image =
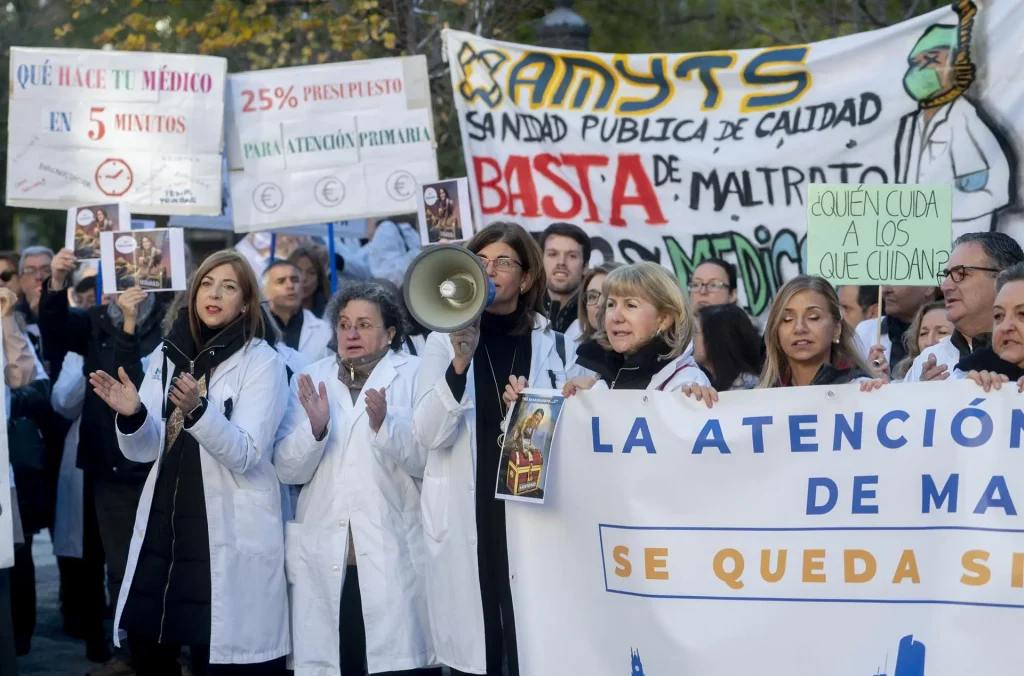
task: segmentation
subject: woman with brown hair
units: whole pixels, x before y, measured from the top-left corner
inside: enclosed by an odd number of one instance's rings
[[[299,246],[289,255],[287,260],[298,268],[301,275],[301,304],[303,309],[311,311],[318,319],[322,319],[325,311],[326,305],[331,295],[330,281],[327,272],[327,254],[322,247],[314,246]]]
[[[579,344],[591,340],[599,328],[599,315],[601,308],[602,289],[604,281],[613,270],[623,266],[622,262],[606,261],[601,264],[587,270],[584,275],[580,285],[578,303],[578,320],[571,325],[565,332],[566,338]]]
[[[840,301],[836,291],[829,281],[819,277],[801,275],[792,279],[780,289],[774,300],[765,331],[767,354],[758,388],[816,385],[835,385],[861,381],[861,390],[865,391],[879,388],[885,381],[876,378],[862,358],[854,342],[854,332],[841,317]]]
[[[281,494],[272,461],[273,444],[289,395],[284,364],[268,340],[256,279],[244,256],[233,250],[212,254],[197,271],[184,308],[163,343],[162,356],[154,353],[138,390],[121,366],[117,379],[99,370],[89,376],[94,392],[116,412],[117,437],[121,452],[133,461],[154,463],[140,498],[125,576],[118,601],[114,627],[126,629],[136,672],[142,675],[175,673],[181,646],[190,646],[194,674],[283,674],[290,647],[285,578]]]
[[[541,252],[534,238],[519,225],[499,222],[482,229],[466,246],[479,257],[496,289],[494,299],[475,326],[450,334],[432,333],[423,349],[417,382],[413,423],[414,437],[428,452],[420,500],[427,552],[426,578],[427,598],[434,647],[439,661],[457,672],[501,676],[503,653],[508,659],[509,676],[519,675],[510,579],[517,571],[509,569],[504,502],[493,499],[507,409],[501,393],[511,381],[534,387],[560,388],[565,380],[565,365],[558,353],[557,339],[544,316],[542,301],[546,286]],[[572,344],[566,341],[567,360],[572,360]]]

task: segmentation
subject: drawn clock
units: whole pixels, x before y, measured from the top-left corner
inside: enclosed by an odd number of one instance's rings
[[[95,174],[96,185],[103,194],[113,197],[120,197],[126,194],[132,186],[134,179],[133,173],[129,165],[122,159],[110,158],[101,163],[98,167]]]

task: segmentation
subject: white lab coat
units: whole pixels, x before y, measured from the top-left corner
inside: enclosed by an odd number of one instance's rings
[[[881,342],[875,342],[878,338],[878,328],[879,318],[877,317],[861,321],[855,329],[856,347],[862,358],[867,362],[871,347],[877,344],[881,344],[884,348],[886,361],[891,363],[892,342],[887,332],[883,331],[880,338]],[[890,363],[890,367],[895,367],[895,364]]]
[[[896,182],[904,184],[953,185],[953,238],[968,232],[992,230],[994,212],[1009,205],[1011,176],[1009,163],[993,131],[980,117],[974,104],[962,96],[940,108],[925,129],[922,111],[916,111],[904,117],[901,121],[896,143],[897,153]]]
[[[267,342],[256,339],[217,367],[208,386],[206,413],[186,432],[199,442],[210,543],[211,609],[210,663],[243,664],[270,661],[291,652],[285,576],[281,490],[271,461],[275,434],[283,417],[289,395],[285,367],[279,355]],[[141,428],[129,436],[118,432],[119,446],[126,458],[138,462],[154,462],[140,500],[125,575],[115,617],[115,636],[132,582],[147,526],[165,438],[165,424],[160,417],[166,392],[163,387],[161,346],[151,357],[139,394],[149,414]],[[223,414],[228,399],[234,401],[230,421]],[[166,382],[169,388],[175,366],[168,361]]]
[[[58,377],[51,392],[51,404],[55,412],[73,422],[66,436],[58,476],[56,503],[53,534],[54,555],[73,558],[83,558],[83,544],[84,474],[76,465],[82,407],[85,397],[87,384],[83,370],[84,356],[69,351],[65,357]]]
[[[406,223],[399,224],[389,220],[378,222],[373,238],[364,248],[366,249],[370,275],[377,279],[386,279],[401,288],[404,282],[406,270],[411,262],[420,253],[420,237],[415,227]]]
[[[928,359],[930,355],[935,355],[937,365],[945,364],[948,368],[947,372],[951,375],[962,358],[957,347],[952,344],[950,336],[946,336],[937,344],[924,350],[914,361],[902,383],[920,382],[924,364]]]
[[[377,435],[370,430],[363,393],[354,405],[348,388],[339,380],[336,357],[326,358],[306,368],[315,385],[326,384],[332,419],[324,440],[315,441],[307,416],[297,398],[297,373],[293,380],[291,399],[283,427],[290,433],[276,445],[274,464],[279,478],[285,484],[305,484],[300,494],[295,521],[286,524],[286,563],[292,618],[294,670],[297,676],[339,676],[339,613],[350,535],[354,541],[366,639],[366,656],[369,673],[414,670],[435,663],[428,622],[425,591],[419,481],[426,462],[426,452],[414,442],[412,431],[412,404],[419,358],[390,351],[374,369],[363,391],[385,388],[389,412]]]
[[[303,309],[303,322],[300,334],[298,350],[310,364],[332,355],[327,346],[333,336],[333,332],[327,322],[319,318],[309,310]]]
[[[567,342],[575,344],[579,343],[583,333],[583,328],[581,320],[578,319],[570,325],[564,333]]]
[[[455,355],[448,335],[435,333],[427,339],[417,380],[415,409],[413,425],[416,440],[427,449],[427,460],[422,489],[422,515],[427,555],[426,577],[427,597],[433,641],[439,662],[463,672],[481,674],[486,671],[486,656],[477,553],[476,490],[494,491],[494,479],[483,486],[476,486],[476,431],[474,365],[468,369],[466,389],[461,401],[456,401],[445,380],[445,374]],[[547,320],[538,316],[531,338],[531,362],[528,387],[552,388],[551,375],[555,377],[555,387],[560,388],[565,382],[565,368],[557,353],[553,332],[547,330]],[[575,346],[566,341],[567,360],[572,363]],[[516,570],[510,569],[510,583],[516,585]]]

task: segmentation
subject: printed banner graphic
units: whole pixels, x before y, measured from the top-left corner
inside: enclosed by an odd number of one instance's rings
[[[370,60],[233,74],[228,79],[228,161],[234,230],[244,232],[416,211],[416,183],[437,180],[436,150],[425,56]]]
[[[741,296],[753,315],[763,314],[776,290],[793,274],[807,269],[805,221],[809,183],[952,185],[953,233],[1019,227],[1017,159],[1023,148],[1017,113],[1024,105],[1024,79],[1019,74],[1019,46],[1024,40],[1024,2],[964,1],[890,28],[808,45],[686,54],[621,55],[567,52],[481,39],[471,34],[449,31],[445,40],[478,224],[513,219],[538,232],[555,220],[576,222],[598,238],[596,259],[653,260],[672,269],[684,283],[700,260],[717,255],[740,264]]]
[[[1013,386],[987,395],[972,382],[954,382],[937,398],[932,384],[897,385],[864,395],[853,385],[723,393],[714,408],[669,393],[591,392],[566,400],[552,445],[558,469],[548,477],[544,506],[507,505],[508,543],[521,672],[532,676],[666,674],[797,676],[909,676],[1018,675],[1024,658],[1019,629],[1024,621],[1024,528],[1016,507],[1024,498],[1024,399]],[[558,625],[558,641],[552,640],[551,617],[572,618]]]
[[[6,195],[7,206],[65,210],[85,204],[127,202],[132,212],[162,215],[218,215],[221,208],[221,178],[226,60],[218,57],[95,50],[11,48],[10,73],[11,84]]]

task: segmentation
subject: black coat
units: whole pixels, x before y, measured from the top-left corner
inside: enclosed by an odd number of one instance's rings
[[[51,292],[48,279],[44,284],[39,314],[39,324],[44,344],[55,349],[77,353],[84,356],[84,373],[102,370],[116,377],[114,340],[120,338],[138,346],[140,357],[126,371],[137,387],[142,383],[143,373],[141,357],[150,354],[162,341],[161,323],[166,307],[165,302],[158,294],[156,305],[146,318],[137,326],[134,338],[126,335],[111,319],[105,306],[97,306],[85,311],[70,308],[65,290]],[[105,479],[132,482],[143,482],[147,477],[151,463],[137,463],[127,460],[120,451],[115,430],[115,414],[88,386],[83,404],[77,460],[78,467]]]

